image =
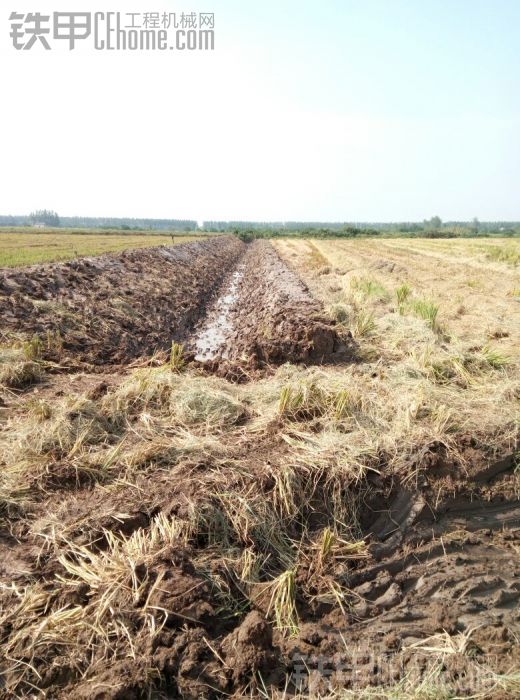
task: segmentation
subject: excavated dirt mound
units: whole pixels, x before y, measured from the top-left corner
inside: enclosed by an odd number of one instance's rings
[[[6,335],[12,332],[45,337],[48,332],[57,333],[64,350],[81,360],[96,364],[124,362],[169,347],[172,340],[183,341],[202,314],[208,299],[244,249],[244,244],[234,237],[216,237],[208,240],[167,247],[148,248],[75,260],[70,262],[0,270],[0,331]]]
[[[203,347],[195,335],[195,341],[206,360],[212,360],[214,365],[244,363],[252,367],[279,364],[288,361],[296,363],[318,363],[347,357],[347,343],[352,344],[348,333],[341,339],[333,321],[325,315],[321,303],[314,299],[305,285],[287,266],[279,257],[271,244],[265,241],[256,241],[249,245],[237,268],[221,287],[221,296],[199,329],[199,338],[207,340],[208,347]]]
[[[320,362],[329,358],[342,347],[336,330],[330,319],[326,317],[320,303],[312,297],[302,281],[282,262],[270,243],[263,241],[257,241],[252,244],[243,261],[244,273],[239,290],[238,304],[233,313],[233,332],[228,342],[228,357],[233,360],[252,355],[261,363],[280,363],[289,359],[294,362]]]

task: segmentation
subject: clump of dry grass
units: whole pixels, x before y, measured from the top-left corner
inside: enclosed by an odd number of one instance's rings
[[[60,472],[79,481],[104,482],[155,465],[173,465],[184,456],[207,451],[217,455],[221,449],[210,437],[240,425],[248,415],[247,408],[234,387],[226,382],[174,372],[168,367],[139,369],[121,385],[97,401],[79,395],[52,402],[31,399],[25,403],[25,415],[9,423],[0,438],[0,501],[4,511],[13,512],[15,506],[24,507],[34,498],[41,497],[52,484],[58,485]]]
[[[396,290],[396,295],[398,306],[400,307],[407,301],[410,296],[412,292],[411,287],[406,283],[402,283]]]
[[[328,388],[323,388],[316,382],[312,380],[285,386],[281,389],[278,410],[280,415],[290,420],[307,420],[329,414],[337,418],[347,415],[349,408],[354,402],[353,397],[345,390],[340,389],[336,391]]]
[[[175,423],[180,428],[203,428],[207,431],[217,430],[232,427],[240,422],[248,414],[244,405],[239,399],[237,392],[227,382],[213,378],[192,376],[171,371],[169,367],[139,369],[114,392],[106,396],[103,402],[103,408],[110,413],[115,412],[129,416],[147,413],[154,414]]]
[[[0,345],[0,388],[20,390],[28,387],[41,381],[45,376],[48,363],[44,361],[44,356],[49,353],[56,354],[62,352],[63,342],[59,332],[48,331],[44,339],[36,334],[29,340],[14,339],[8,344]]]
[[[273,613],[276,627],[282,632],[294,636],[298,635],[299,625],[298,615],[296,607],[296,593],[295,572],[291,569],[280,574],[271,584],[271,596],[268,609],[268,614]]]
[[[409,304],[410,308],[414,314],[426,321],[429,327],[434,331],[438,326],[438,319],[439,305],[433,302],[433,301],[421,299],[413,299]]]
[[[360,338],[371,335],[376,328],[376,323],[373,313],[362,310],[358,310],[355,314],[353,325],[351,327],[352,334],[356,338]]]
[[[510,366],[512,362],[511,358],[497,350],[487,345],[479,349],[446,351],[429,344],[424,347],[420,352],[414,350],[411,354],[421,369],[433,382],[466,388],[472,385],[476,387],[481,386],[495,377],[497,372],[504,374],[505,369]],[[503,377],[507,382],[507,374]]]
[[[104,415],[98,405],[83,396],[67,398],[52,406],[48,402],[32,399],[28,402],[25,416],[7,424],[6,429],[0,435],[0,509],[12,513],[14,508],[23,508],[34,498],[45,493],[48,480],[53,479],[61,461],[66,460],[68,466],[76,475],[101,480],[107,471],[104,462],[97,464],[88,455],[89,446],[109,443],[121,428],[116,418]]]
[[[23,354],[27,360],[42,360],[45,356],[54,355],[60,355],[63,349],[63,339],[59,330],[55,331],[48,330],[43,337],[35,333],[31,339],[23,341],[21,345]],[[36,304],[41,307],[46,304],[51,306],[54,311],[58,312],[58,308],[51,302],[40,301]]]
[[[171,404],[174,416],[184,426],[205,426],[210,430],[232,426],[238,424],[246,415],[245,407],[229,390],[225,391],[219,388],[207,386],[205,382],[194,381],[186,383],[181,387],[173,392],[171,398]]]
[[[183,346],[175,342],[172,342],[170,353],[169,364],[172,371],[181,371],[185,367],[184,350]]]
[[[380,282],[363,276],[361,277],[353,276],[350,281],[350,288],[356,293],[359,300],[364,301],[369,298],[372,298],[377,301],[387,302],[390,299],[390,295],[388,291]]]
[[[9,345],[0,345],[0,388],[11,389],[23,389],[42,380],[45,373],[42,364],[38,362],[38,358],[29,356],[25,353],[23,347],[18,344],[13,344]]]
[[[511,244],[500,246],[487,246],[485,256],[487,259],[495,262],[504,262],[516,268],[520,263],[520,251]]]
[[[131,446],[125,446],[124,439],[113,449],[118,449],[117,462],[121,476],[131,477],[136,471],[150,467],[154,468],[163,467],[169,468],[175,465],[180,459],[190,456],[203,458],[206,454],[218,455],[223,452],[220,442],[211,436],[195,435],[188,430],[178,431],[170,435],[160,433],[156,436],[152,429],[152,435],[144,434]],[[103,454],[96,456],[98,461],[103,458]]]
[[[336,303],[330,307],[329,312],[331,316],[337,323],[342,324],[348,324],[351,315],[351,311],[347,305],[343,303]]]
[[[0,367],[0,386],[10,389],[22,389],[32,385],[41,381],[44,375],[44,371],[39,363],[30,360],[3,364]]]
[[[167,409],[173,388],[179,384],[179,377],[168,367],[163,366],[156,368],[143,368],[134,371],[129,378],[106,396],[103,401],[103,408],[109,412],[120,412],[126,415],[132,415],[144,411],[162,411]]]
[[[2,456],[16,459],[26,454],[40,455],[67,456],[71,457],[78,453],[85,445],[91,445],[105,441],[117,430],[118,424],[114,417],[105,415],[100,409],[99,405],[83,396],[64,399],[54,407],[30,404],[26,418],[10,431],[10,439],[5,447],[9,451]]]

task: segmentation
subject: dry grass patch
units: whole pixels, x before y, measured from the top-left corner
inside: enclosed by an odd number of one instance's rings
[[[45,374],[44,368],[37,360],[38,358],[30,355],[26,352],[23,346],[14,345],[0,345],[0,388],[17,390],[26,388],[42,380]]]
[[[169,421],[179,428],[196,428],[211,432],[233,427],[242,421],[247,414],[246,406],[240,402],[236,389],[226,381],[202,376],[198,377],[180,373],[167,367],[138,370],[114,392],[108,395],[103,402],[103,409],[109,412],[122,413],[127,416],[144,415],[149,414]]]
[[[24,415],[8,421],[0,436],[0,502],[9,513],[15,504],[28,506],[31,499],[40,498],[48,491],[69,483],[106,482],[153,465],[170,465],[189,454],[219,451],[211,437],[239,426],[248,416],[247,405],[238,397],[235,387],[222,380],[180,374],[167,367],[138,369],[127,380],[97,401],[78,395],[52,402],[31,398],[26,401]]]
[[[512,244],[499,246],[488,246],[485,252],[485,255],[488,260],[507,263],[509,265],[516,267],[520,264],[520,250]]]
[[[72,677],[99,670],[117,659],[137,657],[140,645],[152,643],[167,622],[180,623],[187,618],[181,611],[167,610],[161,603],[161,590],[166,585],[167,571],[153,569],[169,553],[172,545],[178,546],[185,535],[178,523],[158,516],[147,531],[138,530],[130,537],[116,537],[110,531],[105,533],[107,549],[100,551],[70,543],[67,553],[57,557],[60,571],[56,576],[63,592],[79,603],[67,603],[65,598],[50,595],[44,586],[37,584],[25,589],[11,588],[12,605],[2,613],[0,624],[11,629],[8,643],[4,643],[4,651],[11,661],[8,671],[10,692],[16,693],[19,684],[38,686],[42,679],[33,664],[35,657],[52,659],[59,647],[61,667],[69,667]],[[204,582],[194,576],[192,583],[200,586]],[[141,681],[146,686],[146,676]]]
[[[31,361],[9,362],[0,367],[0,386],[9,389],[23,389],[28,387],[41,381],[44,375],[44,371],[39,363]]]

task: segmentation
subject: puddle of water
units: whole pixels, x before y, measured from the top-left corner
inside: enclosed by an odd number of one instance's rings
[[[233,274],[229,285],[226,291],[218,300],[214,310],[210,315],[209,321],[205,323],[195,340],[195,348],[196,352],[195,359],[199,361],[208,361],[214,359],[223,345],[227,336],[232,329],[232,325],[230,317],[230,312],[238,296],[238,289],[239,283],[243,276],[243,272],[238,268]]]

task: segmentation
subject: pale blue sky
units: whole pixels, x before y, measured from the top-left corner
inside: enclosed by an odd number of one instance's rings
[[[20,213],[42,206],[70,214],[221,219],[354,221],[419,220],[437,214],[444,219],[520,219],[520,0],[414,0],[277,1],[205,0],[203,4],[164,1],[151,8],[149,2],[114,0],[107,9],[102,2],[45,2],[40,10],[82,9],[146,12],[152,9],[214,11],[216,19],[216,51],[202,55],[109,53],[88,51],[16,52],[8,45],[8,23],[2,28],[2,59],[9,67],[3,85],[14,106],[30,98],[31,110],[3,109],[0,145],[3,155],[0,202],[2,213]],[[38,135],[44,172],[34,166],[34,149],[27,133]],[[49,90],[65,102],[48,100]]]

